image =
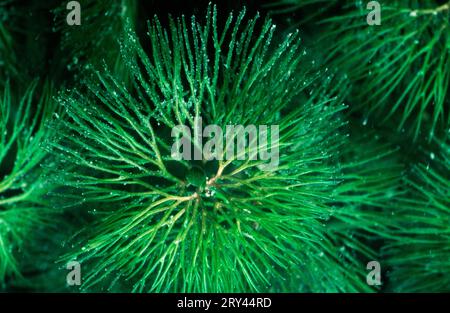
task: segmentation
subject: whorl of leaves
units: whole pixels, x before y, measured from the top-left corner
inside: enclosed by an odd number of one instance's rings
[[[128,281],[132,291],[259,291],[285,288],[281,282],[295,274],[301,282],[300,291],[353,291],[370,289],[357,273],[347,271],[345,258],[326,236],[326,222],[333,210],[331,194],[339,180],[338,149],[342,143],[340,111],[345,108],[339,98],[331,96],[343,88],[342,84],[333,84],[331,77],[316,82],[318,75],[301,70],[302,56],[298,31],[294,32],[279,44],[272,43],[275,28],[268,19],[260,26],[256,18],[245,20],[245,10],[235,16],[231,13],[223,26],[218,27],[216,9],[209,8],[204,25],[193,17],[189,23],[184,17],[170,20],[168,29],[163,28],[156,17],[149,25],[149,46],[143,48],[133,32],[129,30],[122,43],[122,53],[132,76],[132,87],[126,87],[107,70],[100,71],[86,83],[86,92],[75,91],[60,98],[59,102],[66,108],[67,118],[55,121],[60,139],[49,142],[73,168],[63,165],[60,174],[67,187],[64,194],[68,198],[75,198],[82,207],[93,208],[93,223],[77,236],[74,250],[66,259],[82,261],[85,272],[83,289],[114,288],[115,282]],[[171,129],[176,125],[188,125],[193,129],[195,118],[202,116],[204,124],[229,125],[280,125],[280,140],[274,143],[280,150],[280,163],[276,171],[261,171],[261,160],[175,161],[171,156]]]

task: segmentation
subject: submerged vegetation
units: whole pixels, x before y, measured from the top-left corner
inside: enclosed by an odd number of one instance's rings
[[[28,289],[33,291],[194,292],[308,292],[449,291],[450,242],[449,111],[449,5],[438,1],[393,1],[382,5],[382,25],[367,26],[367,3],[314,0],[280,0],[264,5],[197,4],[194,10],[187,4],[170,16],[164,6],[154,11],[146,4],[132,0],[95,2],[81,1],[81,26],[66,26],[67,7],[52,2],[30,6],[12,1],[0,2],[0,290]],[[277,125],[280,137],[266,143],[278,151],[276,167],[264,171],[265,160],[239,157],[194,160],[173,158],[173,128],[182,124],[193,130],[197,119],[223,129],[228,125]],[[66,281],[68,263],[79,262],[82,270],[81,286],[70,286]],[[382,268],[380,284],[368,285],[368,262],[378,262]],[[245,156],[252,154],[251,135],[243,135]],[[52,17],[48,21],[37,13],[23,19],[29,8]],[[40,31],[30,30],[35,18]],[[38,49],[41,40],[51,48]],[[193,154],[203,148],[193,143]]]

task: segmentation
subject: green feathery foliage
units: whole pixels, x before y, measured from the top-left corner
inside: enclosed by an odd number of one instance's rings
[[[421,135],[431,140],[438,131],[438,139],[449,126],[450,119],[448,98],[450,81],[450,39],[450,2],[446,3],[436,0],[419,1],[411,0],[379,1],[381,6],[381,26],[371,26],[367,24],[367,2],[342,2],[339,6],[337,1],[309,0],[281,0],[270,4],[274,9],[272,14],[301,13],[291,24],[295,25],[304,24],[311,27],[311,22],[315,21],[323,34],[321,39],[314,38],[314,42],[319,42],[319,51],[326,51],[325,64],[346,73],[352,82],[352,92],[350,96],[351,108],[366,115],[380,124],[390,121],[390,125],[394,124],[401,131],[407,131],[416,141]]]
[[[367,24],[367,1],[309,0],[273,0],[269,5],[251,2],[252,8],[272,15],[282,25],[279,33],[270,19],[247,18],[245,10],[220,16],[210,4],[203,19],[202,4],[151,5],[133,0],[81,0],[81,26],[67,26],[67,2],[0,0],[0,290],[147,292],[433,292],[450,291],[450,146],[449,142],[450,4],[447,0],[407,0],[381,1],[381,26]],[[255,146],[246,135],[244,155],[227,155],[216,150],[219,160],[177,160],[172,153],[174,126],[185,125],[194,130],[196,118],[202,118],[203,126],[267,125],[269,129],[267,147]],[[257,148],[279,149],[279,164],[271,170],[262,167],[267,161],[250,158]],[[81,261],[82,281],[81,289],[66,285],[67,261]],[[381,262],[382,286],[368,286],[366,265],[371,261]],[[194,13],[195,17],[164,18],[147,21],[142,17],[165,11]],[[273,125],[279,125],[280,140],[270,140]],[[234,1],[223,1],[220,6],[240,8]],[[194,153],[204,148],[191,139]],[[46,83],[31,79],[45,73]],[[224,134],[225,152],[229,138]]]
[[[54,19],[55,24],[54,31],[62,33],[60,48],[61,50],[61,57],[65,62],[68,70],[83,70],[92,65],[97,66],[104,62],[117,71],[121,73],[120,63],[116,62],[120,59],[119,39],[122,35],[126,22],[133,24],[136,18],[137,12],[137,0],[105,0],[101,1],[89,0],[80,0],[82,19],[81,25],[68,25],[66,21],[66,17],[69,11],[66,8],[66,2],[60,4],[58,8],[54,10]]]
[[[365,267],[369,261],[380,261],[384,259],[381,250],[384,240],[390,236],[389,221],[396,212],[390,204],[405,193],[401,190],[404,165],[399,153],[399,149],[386,142],[377,133],[362,126],[352,123],[352,127],[344,127],[348,132],[348,136],[341,136],[341,145],[336,153],[339,157],[337,176],[338,183],[334,186],[328,203],[331,209],[330,214],[325,218],[323,226],[327,228],[322,239],[339,258],[342,266],[314,274],[321,276],[329,291],[339,292],[341,289],[332,290],[332,286],[336,286],[340,283],[351,281],[346,290],[351,292],[372,291],[367,285],[365,278],[367,274]],[[294,290],[303,292],[312,290],[297,287],[306,279],[298,275],[290,279],[297,285],[289,285],[288,290]],[[329,280],[335,279],[335,284],[330,284]]]
[[[327,235],[332,239],[335,247],[340,247],[340,252],[354,262],[347,262],[348,272],[360,272],[360,280],[365,282],[367,271],[363,270],[368,262],[377,261],[383,264],[383,256],[381,250],[385,239],[390,237],[389,221],[395,213],[391,203],[398,197],[402,196],[401,182],[404,171],[404,165],[399,154],[399,149],[384,141],[377,133],[362,126],[357,127],[353,125],[350,130],[348,140],[343,142],[341,162],[341,183],[333,190],[334,208],[334,213],[329,223]],[[380,288],[386,288],[384,279]]]
[[[363,127],[357,127],[353,126],[349,133],[349,141],[343,145],[341,168],[342,172],[341,184],[333,191],[335,197],[344,208],[337,217],[343,221],[349,226],[355,225],[366,232],[379,233],[383,231],[384,235],[387,231],[379,228],[387,223],[382,222],[374,223],[372,215],[377,215],[381,216],[380,220],[390,217],[394,213],[391,209],[386,216],[385,210],[390,207],[393,200],[402,195],[401,182],[405,169],[402,159],[399,155],[399,147],[393,147],[391,143],[385,142],[382,137],[372,130],[368,130]]]
[[[427,160],[415,166],[410,174],[404,177],[407,185],[407,194],[399,200],[395,208],[395,219],[390,223],[385,223],[392,228],[390,240],[383,249],[384,258],[392,269],[389,275],[390,286],[389,290],[397,292],[450,292],[450,278],[448,274],[450,270],[450,146],[448,141],[439,143],[441,153],[427,152]]]
[[[17,100],[18,104],[10,92],[9,84],[7,84],[0,98],[0,287],[4,284],[6,279],[20,277],[21,271],[19,258],[30,250],[30,246],[40,231],[45,231],[44,227],[51,222],[49,219],[51,211],[44,195],[51,188],[45,176],[46,171],[41,168],[41,164],[47,159],[47,154],[40,146],[46,137],[50,135],[50,131],[45,126],[45,122],[52,112],[51,97],[51,88],[47,86],[43,87],[43,91],[35,109],[32,106],[37,88],[37,81],[30,86],[21,99]]]
[[[63,197],[75,198],[81,206],[92,209],[92,223],[77,236],[75,250],[64,259],[82,261],[85,275],[83,289],[115,288],[115,283],[129,282],[128,291],[243,291],[286,290],[282,282],[294,275],[301,283],[298,289],[304,291],[348,291],[369,290],[360,274],[348,271],[345,257],[327,237],[326,221],[333,211],[331,195],[339,178],[338,149],[342,142],[340,113],[345,107],[335,95],[343,88],[342,84],[332,84],[330,77],[315,84],[318,75],[301,70],[302,56],[298,32],[292,33],[278,45],[271,44],[275,28],[269,20],[258,26],[258,17],[245,21],[243,11],[235,17],[231,14],[219,33],[216,10],[209,8],[205,24],[199,24],[193,16],[189,25],[185,18],[170,20],[170,27],[164,30],[157,18],[149,24],[149,53],[145,51],[130,29],[122,44],[122,53],[132,76],[132,87],[126,87],[108,71],[97,72],[86,84],[86,92],[75,91],[60,98],[69,119],[57,121],[59,139],[49,142],[63,158],[75,166],[70,171],[64,164],[59,174],[67,186]],[[193,129],[195,117],[202,117],[204,124],[229,125],[280,125],[280,163],[277,171],[264,171],[258,168],[264,161],[235,159],[209,162],[175,161],[171,156],[171,129],[176,125],[188,125]]]
[[[417,146],[421,146],[420,139],[447,136],[449,121],[449,109],[448,90],[450,73],[449,60],[450,53],[449,4],[442,1],[380,1],[382,10],[382,26],[368,26],[366,20],[368,12],[365,2],[345,3],[335,13],[322,12],[319,17],[312,11],[309,18],[303,16],[299,20],[322,20],[319,24],[324,34],[318,46],[326,55],[325,64],[344,72],[350,79],[352,88],[347,99],[351,104],[352,113],[364,113],[363,124],[366,128],[370,125],[377,126],[388,121],[397,123],[399,130],[411,132]],[[374,150],[364,145],[365,140],[344,146],[367,171],[361,178],[359,172],[355,173],[355,166],[350,163],[350,176],[334,191],[346,206],[336,217],[361,238],[359,242],[369,242],[367,246],[378,250],[376,258],[389,272],[386,290],[400,292],[449,291],[448,273],[450,256],[448,252],[449,198],[449,168],[448,145],[442,143],[443,156],[438,157],[435,148],[428,154],[435,165],[426,164],[415,167],[411,175],[402,170],[404,161],[414,162],[414,156],[404,156],[402,160],[386,156],[383,150]],[[300,1],[285,2],[287,10],[273,13],[289,13],[311,5],[322,5],[320,0]],[[366,152],[374,156],[372,169],[365,164]],[[388,140],[395,143],[395,134],[387,133]],[[355,194],[349,198],[345,192],[342,199],[342,190]],[[350,183],[355,178],[364,185]],[[352,242],[345,238],[344,242]]]
[[[347,6],[343,13],[324,21],[330,28],[324,34],[322,42],[330,46],[327,51],[327,62],[347,73],[354,86],[351,94],[352,108],[360,110],[379,124],[390,120],[398,124],[398,130],[409,130],[416,140],[421,136],[432,139],[436,131],[440,134],[447,129],[450,119],[448,98],[450,82],[450,45],[450,3],[439,5],[438,1],[424,1],[399,0],[381,4],[382,10],[382,26],[369,26],[366,21],[368,11],[362,2]]]

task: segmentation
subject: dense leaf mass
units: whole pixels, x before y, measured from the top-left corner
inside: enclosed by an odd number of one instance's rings
[[[307,0],[241,1],[179,1],[80,1],[81,25],[68,26],[66,18],[70,10],[65,1],[34,1],[0,0],[0,291],[203,292],[450,292],[450,152],[449,148],[450,4],[447,0],[410,0],[380,1],[380,25],[368,24],[368,1]],[[192,149],[191,158],[179,158],[176,152],[177,128],[185,125],[194,137],[182,137]],[[211,132],[199,142],[195,132],[201,119],[201,130],[215,125],[216,150],[212,150]],[[242,126],[244,133],[226,134],[226,128]],[[373,275],[370,264],[380,264],[381,273]],[[76,278],[79,263],[82,277]],[[255,125],[256,137],[249,132]]]

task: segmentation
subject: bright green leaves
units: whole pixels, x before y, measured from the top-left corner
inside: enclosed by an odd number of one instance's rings
[[[392,235],[383,250],[384,255],[388,261],[392,270],[389,278],[392,282],[391,290],[401,292],[426,292],[430,291],[445,292],[450,291],[450,278],[448,274],[450,267],[450,157],[450,147],[447,141],[441,142],[435,142],[438,153],[432,152],[425,152],[424,161],[416,165],[405,178],[406,184],[406,194],[397,203],[391,226],[393,230]]]
[[[335,1],[314,0],[310,1],[294,0],[273,2],[274,14],[296,12],[303,17],[291,19],[290,23],[296,25],[299,20],[313,31],[320,29],[324,36],[312,40],[317,46],[318,51],[325,51],[325,61],[327,65],[347,75],[351,79],[352,89],[347,100],[353,112],[361,112],[377,125],[396,127],[398,131],[406,133],[417,142],[422,137],[428,140],[441,137],[447,130],[450,121],[448,96],[450,81],[450,75],[448,42],[450,34],[449,19],[449,4],[441,1],[421,1],[399,0],[381,3],[381,26],[368,26],[366,18],[369,12],[366,6],[368,2],[348,3],[339,4]],[[312,29],[313,20],[317,22]],[[331,7],[335,9],[327,11]]]
[[[46,170],[42,168],[48,154],[41,147],[42,142],[46,139],[50,131],[45,128],[45,122],[53,111],[50,100],[51,89],[48,85],[38,88],[36,83],[32,83],[20,99],[11,94],[9,84],[2,90],[0,100],[0,238],[0,285],[3,285],[6,279],[17,278],[21,272],[19,258],[24,255],[23,246],[29,246],[37,235],[49,221],[50,209],[44,195],[52,188],[45,175]],[[40,98],[35,100],[36,94],[40,92]]]
[[[61,32],[60,58],[65,61],[60,64],[66,64],[66,69],[70,71],[82,71],[90,68],[94,66],[99,66],[104,62],[118,74],[125,75],[119,63],[118,44],[118,40],[123,32],[124,27],[127,22],[134,25],[137,13],[137,1],[133,0],[129,0],[111,1],[112,0],[100,1],[82,0],[79,1],[81,9],[81,25],[77,26],[71,26],[67,24],[66,17],[69,12],[66,8],[67,2],[58,2],[56,9],[53,10],[54,17],[53,32]]]
[[[275,27],[268,21],[257,23],[258,17],[248,20],[243,10],[236,16],[230,14],[223,27],[218,27],[216,8],[210,7],[203,22],[182,18],[169,20],[169,28],[164,28],[156,18],[149,25],[148,39],[142,45],[133,31],[128,30],[122,43],[122,53],[131,77],[129,86],[106,70],[97,73],[87,84],[88,93],[73,92],[60,98],[59,103],[65,107],[67,118],[59,122],[58,134],[62,141],[49,143],[71,164],[61,177],[67,187],[64,192],[88,207],[97,208],[92,224],[79,234],[74,250],[65,259],[78,259],[86,266],[83,290],[114,288],[114,283],[125,279],[130,282],[129,290],[141,292],[158,291],[263,291],[272,288],[286,291],[286,286],[276,286],[294,273],[300,278],[302,291],[344,291],[367,290],[359,273],[344,275],[345,269],[341,254],[326,237],[325,221],[331,214],[330,197],[339,179],[338,148],[342,144],[340,111],[345,108],[337,96],[344,85],[335,82],[329,74],[323,79],[316,73],[308,73],[309,63],[303,61],[298,31],[293,33],[277,44],[272,43]],[[194,119],[199,118],[222,127],[226,125],[280,125],[280,167],[272,172],[259,170],[260,161],[231,159],[217,161],[211,173],[208,162],[176,161],[171,157],[171,128],[181,123],[193,129]],[[338,278],[325,282],[319,270],[326,272],[341,273]]]
[[[287,26],[302,25],[302,31],[277,30],[271,20],[247,16],[246,11],[219,14],[211,4],[204,15],[143,19],[150,7],[132,0],[95,2],[81,1],[82,22],[78,29],[64,24],[67,11],[62,4],[56,10],[55,25],[34,17],[20,18],[32,6],[7,3],[16,17],[0,26],[0,85],[5,85],[8,77],[15,82],[0,92],[0,284],[7,289],[21,285],[20,273],[34,273],[32,288],[39,290],[64,290],[64,271],[54,274],[69,261],[80,261],[82,268],[82,291],[172,292],[177,291],[210,292],[278,291],[297,292],[441,291],[450,289],[445,269],[449,267],[449,170],[448,143],[434,139],[445,137],[448,132],[449,41],[448,6],[438,1],[396,1],[382,6],[381,26],[367,26],[365,1],[342,4],[333,0],[278,0],[271,7],[277,19],[287,12]],[[197,119],[225,130],[228,125],[278,126],[279,140],[273,141],[279,154],[276,168],[269,172],[262,169],[263,160],[233,157],[217,160],[176,159],[172,153],[174,126],[184,125],[193,130]],[[51,87],[28,82],[29,72],[40,72],[44,69],[54,86],[64,85],[55,102],[61,109],[54,112]],[[366,284],[367,262],[379,261],[383,270],[381,288]],[[64,210],[62,227],[55,220],[50,205]],[[57,4],[33,4],[34,12]],[[308,38],[319,45],[307,50]],[[248,157],[250,145],[243,150]]]
[[[437,133],[439,137],[445,132],[449,124],[448,100],[450,72],[450,54],[446,46],[450,34],[448,6],[439,6],[437,1],[431,1],[428,5],[412,6],[410,1],[397,1],[382,6],[382,26],[367,26],[365,17],[368,13],[362,2],[360,6],[348,5],[342,14],[328,19],[323,23],[328,27],[322,40],[325,45],[330,46],[327,58],[328,63],[347,73],[354,85],[351,95],[352,108],[365,112],[366,116],[380,124],[388,122],[394,123],[399,131],[407,131],[416,140],[420,137],[431,139]]]
[[[389,275],[385,290],[403,292],[448,291],[450,287],[448,276],[450,254],[448,249],[449,193],[449,161],[448,157],[449,103],[450,55],[448,45],[450,34],[449,21],[450,7],[448,1],[416,1],[402,0],[381,2],[381,26],[369,26],[366,19],[368,12],[365,1],[342,3],[327,1],[336,10],[328,11],[322,0],[304,1],[274,1],[275,14],[298,12],[285,18],[291,25],[300,24],[314,34],[323,33],[320,41],[313,35],[312,42],[317,43],[315,52],[324,54],[325,64],[349,78],[351,87],[345,95],[345,100],[349,107],[350,140],[343,148],[341,168],[343,173],[340,182],[333,192],[335,207],[330,224],[329,233],[336,246],[342,245],[343,252],[349,259],[361,253],[362,257],[380,261]],[[314,6],[323,10],[304,10]],[[319,22],[313,26],[303,20]],[[356,263],[348,262],[349,267]]]
[[[170,22],[170,29],[164,30],[156,18],[149,26],[148,41],[151,46],[151,55],[146,54],[133,33],[125,37],[122,54],[129,56],[126,61],[137,83],[142,86],[142,96],[144,101],[150,100],[155,108],[155,119],[159,122],[171,127],[175,124],[183,124],[187,121],[189,126],[193,127],[194,117],[202,114],[207,123],[213,121],[219,125],[233,124],[239,120],[249,123],[257,116],[260,124],[267,122],[267,117],[273,117],[273,111],[278,110],[281,105],[288,103],[293,94],[284,90],[301,89],[300,82],[292,78],[298,62],[298,33],[293,34],[269,56],[267,51],[272,39],[275,28],[268,20],[262,26],[259,36],[254,35],[257,17],[244,24],[244,11],[236,17],[229,16],[223,29],[217,27],[216,13],[210,11],[205,26],[199,24],[193,19],[190,24],[184,17]],[[280,69],[271,78],[267,74],[272,67]],[[266,85],[264,89],[255,86]]]

